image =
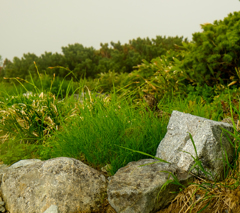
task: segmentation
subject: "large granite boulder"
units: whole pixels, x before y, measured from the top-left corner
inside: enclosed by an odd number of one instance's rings
[[[226,156],[225,155],[225,151],[227,154],[229,163],[233,159],[234,149],[224,133],[221,128],[228,130],[229,132],[233,132],[233,128],[232,125],[223,122],[219,122],[196,116],[189,114],[176,111],[173,111],[167,128],[167,132],[165,136],[159,145],[157,150],[156,157],[160,158],[169,162],[174,165],[180,170],[188,172],[195,163],[194,159],[192,157],[196,158],[196,155],[193,144],[190,138],[189,133],[192,135],[196,148],[198,157],[206,171],[212,174],[213,178],[209,175],[206,177],[203,172],[198,173],[196,169],[192,170],[192,172],[202,177],[211,179],[219,180],[223,178],[224,167],[223,164],[223,160]],[[230,140],[234,139],[228,134],[227,134]]]
[[[58,207],[58,211],[62,213],[85,212],[99,212],[103,200],[106,195],[107,186],[107,182],[104,176],[96,170],[75,159],[63,157],[56,158],[19,167],[14,165],[15,168],[9,169],[3,174],[1,187],[3,199],[6,204],[6,209],[11,213],[42,213],[52,205],[56,205]]]

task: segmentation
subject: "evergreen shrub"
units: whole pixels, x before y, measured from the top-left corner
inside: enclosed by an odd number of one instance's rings
[[[183,43],[185,50],[184,58],[179,66],[179,70],[184,70],[188,76],[194,84],[200,83],[201,85],[205,83],[210,86],[220,83],[225,85],[230,83],[233,84],[239,83],[240,51],[240,12],[235,12],[229,14],[224,20],[216,21],[212,24],[208,23],[200,25],[204,31],[195,33],[194,32],[192,42],[188,43]]]

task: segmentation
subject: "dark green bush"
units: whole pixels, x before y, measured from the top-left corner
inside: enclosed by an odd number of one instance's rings
[[[240,12],[236,12],[229,14],[224,20],[216,21],[212,24],[207,23],[202,25],[203,32],[198,32],[193,34],[193,41],[188,44],[183,44],[186,50],[187,50],[184,59],[179,67],[182,70],[186,71],[190,79],[195,83],[206,84],[210,86],[220,83],[225,85],[231,83],[239,83],[239,79],[238,75],[240,64]]]
[[[96,50],[92,47],[85,47],[79,43],[70,44],[66,47],[62,47],[62,54],[46,52],[39,57],[31,53],[24,54],[22,58],[14,57],[13,62],[6,59],[4,62],[4,68],[1,72],[3,77],[19,77],[24,79],[30,74],[33,76],[38,75],[33,62],[35,61],[38,66],[40,73],[46,73],[50,75],[55,73],[55,75],[63,78],[67,75],[67,80],[74,76],[78,79],[85,77],[97,78],[97,75],[101,73],[106,73],[110,70],[119,73],[127,72],[128,73],[132,72],[133,67],[141,63],[142,59],[149,61],[152,59],[165,54],[168,50],[175,49],[182,45],[183,37],[168,37],[156,36],[156,39],[143,38],[145,39],[140,38],[134,39],[125,44],[110,42],[110,46],[108,43],[102,44],[100,49]],[[48,67],[57,67],[55,70]],[[71,75],[68,75],[71,69]],[[68,68],[64,70],[62,67]]]

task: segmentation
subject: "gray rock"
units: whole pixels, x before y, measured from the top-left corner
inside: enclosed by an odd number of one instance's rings
[[[225,150],[228,155],[228,160],[231,162],[234,153],[234,149],[231,145],[223,133],[222,141],[221,138],[221,134],[222,132],[221,127],[228,130],[228,131],[233,132],[232,125],[226,123],[213,121],[211,120],[196,116],[176,111],[173,111],[167,128],[168,131],[158,147],[157,151],[156,156],[171,163],[184,172],[189,171],[195,162],[191,156],[196,157],[194,147],[190,138],[189,134],[190,132],[192,136],[196,147],[198,156],[203,166],[206,171],[211,173],[216,180],[222,179],[223,175],[224,168],[222,158],[222,153]],[[195,168],[192,172],[203,177],[207,177],[201,172],[198,174]],[[212,180],[211,176],[208,175],[207,178]],[[232,136],[228,135],[231,140],[233,139]]]
[[[0,186],[1,184],[2,174],[6,172],[9,167],[9,166],[5,164],[1,164],[0,167]]]
[[[165,163],[160,163],[159,161],[151,159],[146,159],[135,162],[131,162],[126,166],[118,170],[116,174],[112,177],[109,183],[107,191],[108,193],[108,200],[111,206],[119,213],[146,213],[153,212],[168,205],[177,194],[170,193],[170,192],[179,190],[179,185],[169,184],[166,189],[160,192],[161,187],[164,185],[169,178],[172,179],[169,173],[159,172],[167,170],[175,174],[177,170]],[[189,179],[187,173],[184,175],[179,175],[179,180],[183,185],[187,185]],[[154,162],[159,162],[150,165],[140,166],[146,164],[152,163]]]
[[[58,211],[58,207],[56,205],[52,205],[45,211],[43,212],[46,213],[60,213]]]
[[[13,164],[8,168],[11,169],[12,169],[21,167],[32,164],[42,161],[39,159],[23,159],[25,160],[21,160]]]
[[[38,162],[42,161],[38,159],[24,159],[26,160],[21,160],[15,163],[10,166],[3,164],[0,166],[0,186],[1,186],[2,181],[2,177],[4,173],[7,173],[5,172],[9,169],[12,169],[22,167],[28,165],[33,164],[37,162]],[[0,188],[0,197],[2,196],[2,192],[1,187]]]
[[[5,164],[1,164],[0,166],[0,170],[8,168],[9,166]]]
[[[1,164],[0,167],[0,187],[2,182],[2,177],[5,172],[6,172],[9,167],[9,166],[5,164]],[[2,196],[1,186],[0,189],[0,200]]]
[[[106,195],[107,187],[107,182],[104,176],[96,170],[73,158],[61,157],[16,168],[9,169],[3,174],[1,187],[6,209],[12,213],[32,213],[43,212],[48,209],[52,205],[57,205],[59,212],[64,213],[81,212],[79,211],[86,212],[98,211],[101,206],[101,202]]]

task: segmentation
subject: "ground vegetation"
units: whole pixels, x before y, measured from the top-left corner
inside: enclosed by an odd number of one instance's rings
[[[194,33],[192,42],[183,41],[182,37],[169,38],[159,37],[155,39],[138,39],[130,41],[129,44],[111,43],[111,48],[106,44],[102,44],[100,50],[85,48],[81,44],[76,44],[63,48],[63,54],[44,53],[40,58],[33,54],[25,54],[22,59],[14,58],[13,62],[5,59],[1,73],[0,94],[0,160],[7,164],[11,164],[22,159],[33,158],[46,159],[63,156],[76,158],[98,170],[107,164],[111,165],[108,172],[109,176],[115,174],[118,169],[133,161],[154,156],[159,143],[164,136],[171,112],[176,110],[218,121],[229,118],[234,128],[234,138],[235,158],[233,162],[229,162],[225,180],[221,182],[211,182],[199,178],[189,188],[183,189],[166,211],[171,212],[174,208],[182,212],[194,212],[203,211],[222,212],[226,209],[237,212],[240,207],[237,196],[239,189],[239,108],[240,103],[239,72],[239,48],[240,43],[239,36],[240,12],[235,12],[227,16],[224,20],[202,25],[203,32]],[[200,200],[191,199],[197,192],[204,195]],[[147,97],[152,97],[155,106],[150,105]],[[162,112],[160,116],[155,113],[156,109]],[[196,166],[202,164],[197,160]],[[178,184],[177,179],[171,183]]]

